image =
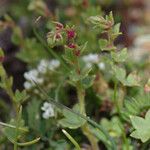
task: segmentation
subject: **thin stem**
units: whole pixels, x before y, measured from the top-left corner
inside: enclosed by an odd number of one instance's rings
[[[77,84],[77,93],[79,102],[80,112],[82,114],[86,116],[85,104],[84,100],[85,96],[85,91],[82,87],[80,80]]]
[[[92,148],[92,150],[99,150],[98,143],[96,142],[98,142],[96,137],[91,133],[88,123],[86,122],[81,128],[84,134],[88,139],[91,144]],[[81,82],[79,80],[79,83],[77,85],[77,91],[79,103],[80,109],[80,113],[86,116],[85,103],[85,90],[82,86]]]
[[[121,115],[119,105],[117,98],[117,81],[115,79],[114,86],[114,97],[113,98],[115,106],[116,106],[117,112],[119,115],[120,117]]]
[[[62,131],[69,140],[73,143],[77,150],[81,150],[80,146],[79,145],[76,141],[67,131],[63,129]]]
[[[22,112],[19,112],[23,110],[22,109],[21,107],[19,111],[17,111],[17,116],[16,125],[16,129],[15,133],[16,131],[15,136],[15,142],[17,143],[14,143],[14,150],[15,150],[19,149],[16,147],[18,147],[17,142],[18,138],[18,134],[19,130],[18,131],[20,119],[20,113]]]

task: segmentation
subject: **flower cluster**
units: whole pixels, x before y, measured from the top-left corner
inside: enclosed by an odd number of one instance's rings
[[[45,119],[49,119],[50,117],[54,117],[55,113],[54,115],[54,108],[52,104],[47,102],[44,102],[43,107],[42,105],[41,110],[43,110],[44,111],[42,115],[43,118]]]
[[[41,60],[39,64],[36,69],[33,69],[29,71],[24,73],[24,76],[27,81],[24,82],[24,85],[25,89],[29,90],[30,89],[33,87],[34,87],[34,83],[31,81],[34,81],[38,83],[38,84],[42,84],[44,82],[44,78],[41,76],[43,75],[48,71],[52,71],[59,67],[60,66],[60,62],[59,61],[54,59],[49,61],[47,60],[43,60],[45,59]]]
[[[91,54],[85,55],[83,56],[82,59],[86,64],[87,69],[88,68],[91,68],[93,64],[97,64],[100,70],[104,70],[105,68],[105,64],[102,62],[100,62],[100,59],[98,54],[94,54],[90,53]]]
[[[63,24],[62,24],[58,22],[54,22],[55,24],[55,30],[50,32],[48,32],[47,36],[47,40],[48,44],[52,46],[52,47],[56,45],[54,44],[58,44],[63,42],[63,36],[62,35],[64,27]]]

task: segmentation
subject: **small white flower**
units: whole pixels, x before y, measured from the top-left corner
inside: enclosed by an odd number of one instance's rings
[[[82,57],[82,58],[84,62],[89,63],[98,63],[99,61],[99,56],[96,54],[89,54]]]
[[[55,113],[54,115],[54,109],[52,104],[47,102],[45,102],[41,108],[41,110],[43,110],[44,111],[42,115],[44,119],[49,119],[50,117],[54,117]]]
[[[46,73],[48,66],[49,62],[48,61],[43,59],[44,60],[41,60],[38,66],[39,67],[37,67],[39,72],[44,74],[45,73]]]
[[[105,68],[105,63],[101,62],[98,64],[99,69],[104,70]]]
[[[53,70],[60,66],[60,62],[57,60],[53,59],[50,61],[43,59],[43,61],[42,59],[37,67],[37,69],[33,69],[25,73],[24,74],[25,79],[28,80],[24,83],[24,87],[27,89],[29,89],[33,87],[34,85],[35,84],[31,82],[34,81],[40,84],[42,84],[44,82],[44,78],[40,76],[43,74],[44,74],[49,70]]]
[[[53,70],[59,67],[60,66],[60,62],[58,60],[52,59],[54,60],[51,60],[48,66],[49,69],[52,70]]]
[[[31,70],[25,73],[24,74],[25,79],[30,80],[35,80],[36,81],[38,75],[38,71],[36,69],[32,69],[34,70]]]
[[[54,59],[50,61],[46,60],[41,60],[38,66],[39,67],[37,67],[39,72],[44,74],[49,70],[53,70],[60,66],[60,62],[57,60]]]
[[[33,84],[27,81],[25,82],[24,83],[24,88],[28,90],[32,88]]]
[[[34,69],[29,71],[25,73],[24,72],[24,76],[27,81],[24,83],[24,87],[27,89],[29,89],[33,87],[34,87],[34,83],[31,81],[34,81],[40,84],[42,84],[44,81],[44,79],[40,77],[39,78],[39,74],[38,70]]]

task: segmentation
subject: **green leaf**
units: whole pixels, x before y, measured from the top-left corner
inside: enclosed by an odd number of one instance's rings
[[[75,56],[73,52],[73,49],[66,47],[65,50],[65,55],[64,53],[63,57],[69,64],[73,64],[75,61]]]
[[[24,61],[24,62],[31,63],[31,64],[35,63],[41,59],[46,58],[48,57],[46,52],[44,51],[43,47],[40,43],[36,41],[37,40],[33,38],[31,39],[25,39],[24,42],[24,46],[18,54],[17,52],[17,57]]]
[[[17,131],[16,129],[8,127],[5,127],[3,130],[3,132],[8,139],[14,139],[12,140],[16,141],[16,134],[18,139],[19,138],[22,136],[23,136],[24,131],[20,130]],[[21,128],[25,128],[27,131],[27,127],[26,129],[24,125],[24,121],[22,118],[19,122],[18,127]],[[9,124],[15,126],[17,126],[17,124],[15,120],[13,119],[12,118]]]
[[[119,52],[111,52],[111,55],[114,61],[117,62],[124,62],[127,58],[127,49],[125,48]]]
[[[39,132],[40,124],[40,115],[39,111],[41,102],[35,99],[33,100],[29,103],[27,108],[28,118],[28,124],[31,129],[38,130]]]
[[[86,77],[81,81],[84,88],[86,89],[93,85],[93,83],[95,79],[95,75],[91,76],[88,76]]]
[[[113,65],[113,69],[115,77],[121,82],[124,83],[125,81],[126,76],[126,72],[125,69],[121,68],[117,66]]]
[[[13,33],[11,37],[12,42],[17,45],[21,44],[22,40],[22,33],[20,28],[18,27],[16,27],[13,29]]]
[[[122,128],[121,130],[122,125],[118,117],[113,117],[109,122],[109,120],[105,118],[101,120],[101,124],[109,133],[112,137],[120,137],[122,134]]]
[[[127,78],[125,84],[127,86],[140,86],[139,82],[139,78],[135,72],[131,73],[130,73]]]
[[[120,23],[116,23],[118,24],[114,25],[113,30],[115,34],[121,33],[120,32]]]
[[[108,44],[108,41],[105,39],[100,39],[99,41],[99,45],[101,50],[105,50]]]
[[[72,82],[76,82],[80,80],[80,75],[76,73],[76,70],[72,70],[70,73],[69,77]]]
[[[139,139],[144,143],[150,139],[150,109],[149,109],[146,114],[145,117],[145,118],[140,117],[136,116],[131,116],[130,120],[131,119],[132,126],[133,126],[135,130],[132,132],[130,136],[135,137],[133,138]]]
[[[86,121],[80,117],[79,117],[73,113],[67,110],[65,110],[64,109],[63,114],[65,118],[64,118],[60,120],[59,119],[59,124],[63,126],[63,127],[67,127],[71,129],[75,129],[81,127]],[[73,108],[74,111],[79,112],[79,106],[77,103]]]
[[[15,95],[15,99],[14,97],[15,102],[20,103],[27,99],[28,97],[26,91],[24,89],[21,93],[19,90],[16,90]]]

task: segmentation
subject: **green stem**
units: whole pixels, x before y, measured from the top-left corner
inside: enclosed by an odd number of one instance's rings
[[[92,150],[99,150],[98,141],[97,139],[90,130],[88,123],[86,122],[81,128],[84,134],[88,139],[91,144]],[[77,85],[77,91],[79,103],[80,111],[81,114],[86,116],[85,103],[85,90],[82,86],[81,82],[79,81]]]
[[[121,116],[119,104],[117,98],[117,81],[115,79],[114,88],[114,97],[113,98],[116,109],[117,109],[117,114],[118,112],[119,116]]]
[[[79,102],[80,112],[81,114],[86,115],[85,104],[85,99],[84,101],[85,97],[85,91],[82,87],[81,83],[79,82],[78,81],[77,89],[77,93]]]
[[[74,145],[77,150],[81,150],[80,146],[79,145],[76,141],[67,131],[63,129],[62,131],[65,135]]]
[[[18,147],[17,140],[18,140],[19,128],[21,118],[22,112],[22,106],[20,106],[16,104],[17,111],[16,124],[16,130],[15,137],[14,150],[15,150],[19,149],[16,147]]]
[[[119,124],[119,126],[122,131],[122,138],[125,145],[126,146],[126,150],[129,150],[129,144],[128,139],[127,139],[125,130],[121,124]]]
[[[9,124],[1,122],[0,121],[0,125],[11,128],[16,129],[16,126]],[[28,132],[28,129],[19,127],[18,129],[21,131],[26,132]]]

